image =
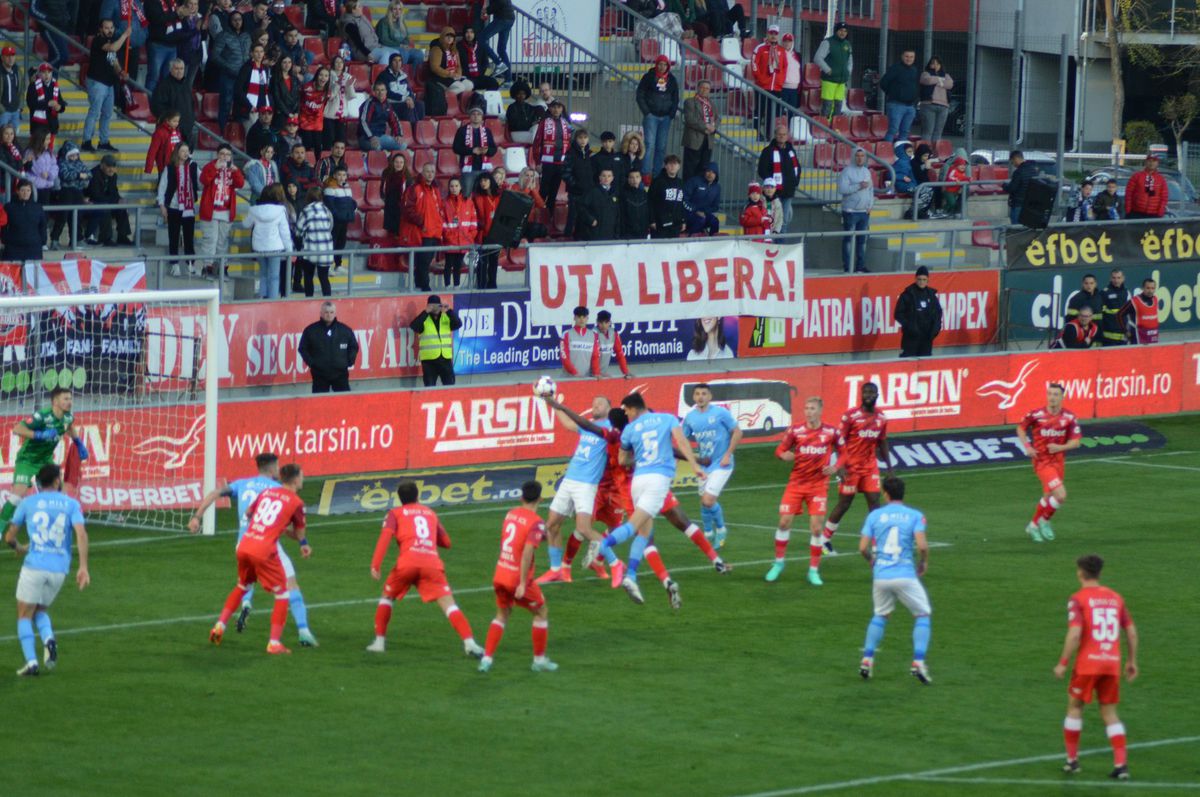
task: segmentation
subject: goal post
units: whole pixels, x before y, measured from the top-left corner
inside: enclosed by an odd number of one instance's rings
[[[20,441],[11,431],[15,424],[49,405],[48,393],[59,386],[72,389],[75,434],[90,454],[85,462],[71,439],[61,441],[53,456],[70,480],[67,489],[76,494],[89,517],[106,524],[169,532],[185,532],[188,519],[204,495],[216,488],[218,383],[224,354],[218,289],[192,289],[130,292],[0,296],[0,343],[4,350],[0,374],[0,423],[8,426],[0,438],[0,490],[9,490]],[[215,534],[215,505],[203,514],[203,534]]]

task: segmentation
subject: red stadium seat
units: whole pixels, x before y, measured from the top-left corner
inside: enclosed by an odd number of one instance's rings
[[[447,9],[441,8],[431,8],[427,11],[426,18],[425,31],[432,33],[440,33],[441,30],[449,25],[449,13]]]
[[[290,5],[285,7],[284,12],[290,23],[301,32],[302,35],[310,35],[315,32],[306,28],[305,21],[305,8],[301,5]]]
[[[459,160],[459,156],[449,149],[441,149],[437,151],[437,172],[438,176],[447,178],[459,175],[461,171]]]
[[[507,272],[520,272],[525,270],[527,266],[527,249],[523,248],[504,249],[499,260],[499,265],[501,269]]]
[[[705,39],[703,45],[702,50],[703,54],[715,61],[721,61],[721,50],[720,41],[718,38],[710,36]]]
[[[437,145],[437,126],[433,120],[426,118],[417,122],[413,131],[413,141],[421,147],[432,147]]]
[[[813,164],[815,168],[826,169],[835,169],[833,145],[826,143],[819,143],[814,146],[814,160]]]
[[[495,139],[497,146],[503,148],[512,144],[507,135],[507,130],[504,122],[498,118],[487,118],[484,123],[486,128],[490,131]]]
[[[440,147],[452,147],[459,124],[456,120],[444,118],[438,122],[437,129],[437,145]]]
[[[436,150],[430,149],[418,149],[413,152],[412,162],[409,169],[415,172],[420,172],[427,163],[434,163],[436,166],[437,157]]]
[[[363,154],[361,151],[348,149],[345,156],[348,177],[351,182],[359,181],[365,177],[365,170]]]
[[[325,51],[325,44],[319,36],[309,36],[303,39],[304,49],[311,55],[311,64],[316,65],[328,63],[328,58]]]
[[[365,215],[364,227],[367,238],[373,238],[377,236],[387,236],[387,232],[384,227],[383,213],[381,209],[369,210]]]
[[[365,179],[372,181],[380,180],[383,170],[387,167],[389,159],[390,153],[381,150],[367,152],[366,171]]]
[[[935,156],[940,160],[945,160],[949,158],[953,155],[954,148],[952,142],[946,139],[942,139],[937,142],[935,149]]]
[[[449,8],[449,25],[459,32],[471,24],[471,10],[465,7]]]
[[[831,126],[834,132],[844,137],[850,137],[850,118],[840,114],[833,117]]]
[[[730,92],[728,99],[728,111],[730,115],[746,118],[752,117],[753,113],[753,100],[750,96],[750,92],[743,89],[736,89]]]
[[[973,222],[972,241],[972,246],[987,248],[993,250],[1000,250],[1000,243],[995,239],[994,231],[987,221],[978,220]]]
[[[844,166],[851,163],[853,150],[851,146],[847,144],[838,142],[834,148],[834,160],[837,165]]]
[[[200,107],[201,113],[201,119],[209,121],[214,121],[218,119],[220,99],[219,94],[213,93],[205,93]]]
[[[376,181],[365,181],[361,184],[363,187],[363,195],[359,203],[360,210],[369,211],[380,210],[385,206],[379,190],[379,183]]]
[[[803,103],[802,110],[809,115],[815,117],[820,116],[822,103],[820,99],[819,89],[812,89],[803,91],[802,100]]]
[[[865,100],[865,91],[861,88],[847,89],[846,107],[854,111],[863,112],[867,111]]]
[[[865,115],[859,115],[850,118],[850,130],[851,138],[857,141],[867,141],[872,139],[870,121]]]
[[[872,137],[878,139],[885,139],[888,131],[888,121],[885,115],[876,113],[868,115],[871,121],[871,129]]]
[[[753,38],[742,39],[742,54],[744,59],[750,59],[755,48],[761,43],[760,40]]]
[[[353,78],[355,90],[360,93],[369,93],[370,89],[370,65],[366,63],[352,63],[348,65],[348,70]]]
[[[642,40],[640,46],[640,58],[643,63],[649,63],[654,61],[660,52],[660,47],[658,39],[648,38]]]
[[[821,80],[821,75],[819,67],[814,63],[806,63],[803,68],[800,89],[819,89]]]
[[[356,216],[355,220],[349,224],[347,231],[347,239],[358,242],[365,239],[365,234],[362,221],[363,215],[360,211]]]

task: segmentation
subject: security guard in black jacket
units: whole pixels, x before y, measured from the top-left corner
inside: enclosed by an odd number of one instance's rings
[[[303,329],[298,346],[299,355],[312,374],[312,393],[349,392],[349,368],[355,364],[360,347],[352,329],[336,319],[336,308],[332,301],[324,301],[321,306],[321,319]]]
[[[1124,287],[1125,276],[1120,269],[1112,269],[1110,283],[1101,291],[1102,307],[1102,316],[1100,320],[1100,339],[1104,347],[1126,345],[1129,341],[1131,333],[1130,327],[1132,294]]]
[[[925,266],[920,266],[915,273],[915,282],[904,290],[898,298],[894,310],[894,320],[902,328],[901,357],[931,356],[933,339],[941,332],[943,321],[943,311],[935,289],[929,287],[929,272]]]

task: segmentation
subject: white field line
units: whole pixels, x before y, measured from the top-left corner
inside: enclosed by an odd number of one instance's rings
[[[82,634],[207,621],[214,621],[217,612],[211,612],[206,614],[157,619],[75,628],[55,628],[55,636]],[[374,597],[308,604],[308,610],[378,603],[379,597]],[[713,569],[711,564],[668,568],[672,574],[690,572],[709,571]],[[486,593],[493,592],[492,584],[485,586],[453,590],[456,595]],[[728,563],[735,567],[745,567],[775,563],[775,558]],[[575,581],[601,581],[597,576],[577,577]],[[787,561],[808,561],[807,554],[802,556],[788,557]],[[14,635],[0,637],[0,642],[10,642],[18,638]],[[412,598],[414,593],[410,591],[406,596],[406,600]]]
[[[964,773],[1042,762],[1064,760],[1062,751],[1050,754],[984,762],[915,772],[870,777],[740,795],[737,797],[789,797],[799,795],[841,790],[901,781],[921,781]],[[1186,736],[1129,744],[1128,749],[1144,749],[1200,742],[1200,736]],[[1080,751],[1080,757],[1110,752],[1112,748],[1104,747]],[[1065,778],[1061,781],[1054,781],[1055,785],[1069,783]],[[1127,787],[1137,781],[1118,784]],[[1096,785],[1090,781],[1088,785]]]
[[[1070,775],[1057,780],[1045,779],[993,778],[925,777],[909,779],[917,782],[986,785],[1046,786],[1053,787],[1117,788],[1124,789],[1134,788],[1157,789],[1186,789],[1200,793],[1200,782],[1184,783],[1137,781],[1138,780],[1122,781],[1110,780],[1102,781],[1073,779]]]
[[[1184,471],[1195,472],[1200,472],[1200,467],[1188,466],[1180,466],[1157,463],[1149,463],[1130,460],[1107,459],[1100,460],[1114,464],[1127,465],[1139,467],[1153,468]]]

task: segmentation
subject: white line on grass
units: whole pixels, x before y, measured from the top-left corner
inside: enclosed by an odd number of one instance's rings
[[[900,781],[918,781],[983,770],[1060,760],[1064,757],[1062,753],[1051,754],[985,762],[914,772],[871,777],[741,795],[738,797],[784,797],[830,791],[834,791]],[[1200,742],[1200,736],[1186,736],[1129,744],[1127,749],[1143,749]],[[1111,752],[1110,746],[1080,751],[1080,756],[1085,756]]]
[[[75,628],[55,628],[55,635],[82,634],[207,621],[214,620],[215,612],[206,614],[167,618]],[[308,610],[378,603],[379,597],[375,597],[307,604]],[[710,571],[714,568],[711,564],[699,565],[670,568],[671,573]],[[454,590],[455,594],[461,595],[468,594],[489,593],[494,590],[490,584],[486,586]],[[729,563],[734,567],[753,566],[775,563],[775,558]],[[588,576],[575,580],[580,581],[602,581],[597,576]],[[806,556],[787,557],[787,561],[808,561]],[[0,642],[10,642],[18,638],[14,635],[0,637]],[[405,599],[412,599],[413,593],[409,592]]]
[[[1141,462],[1132,460],[1108,458],[1100,461],[1123,465],[1128,465],[1140,467],[1164,469],[1196,472],[1200,472],[1200,467],[1171,465],[1167,464]]]
[[[1073,779],[1069,777],[1056,779],[982,778],[936,777],[914,777],[909,780],[922,782],[982,785],[990,785],[1048,786],[1059,787],[1076,786],[1090,788],[1110,787],[1123,789],[1134,788],[1165,789],[1188,789],[1200,792],[1200,782],[1182,783],[1139,781],[1122,781],[1110,780],[1102,781]]]

